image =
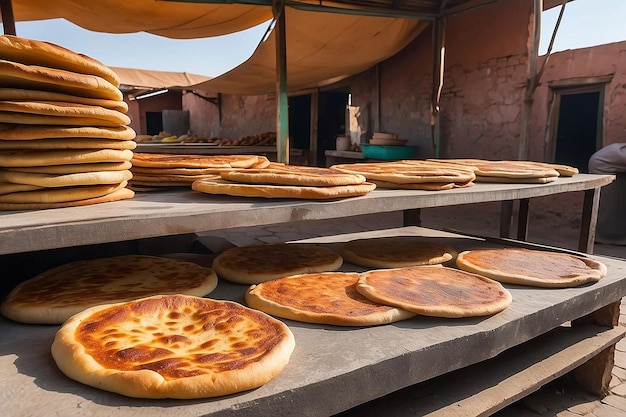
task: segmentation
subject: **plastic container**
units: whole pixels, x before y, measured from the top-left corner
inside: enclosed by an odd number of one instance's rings
[[[390,146],[382,145],[360,144],[364,159],[392,160],[411,159],[415,157],[416,150],[417,146]]]

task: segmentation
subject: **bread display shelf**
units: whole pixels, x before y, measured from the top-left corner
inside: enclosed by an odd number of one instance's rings
[[[214,230],[272,224],[329,219],[367,214],[485,202],[518,200],[569,192],[584,191],[594,192],[615,180],[613,175],[580,174],[573,177],[564,177],[547,184],[494,184],[478,183],[471,187],[436,192],[426,191],[379,189],[364,196],[330,201],[285,200],[220,196],[209,195],[189,190],[182,190],[139,193],[133,199],[90,206],[35,211],[7,212],[0,213],[0,255],[59,248],[193,233]],[[593,212],[597,212],[597,200],[594,209],[583,214],[583,233],[586,225],[594,221]],[[586,200],[593,201],[592,193]]]
[[[67,378],[57,369],[50,355],[50,345],[58,326],[26,325],[0,319],[0,333],[11,336],[0,339],[0,377],[4,382],[0,410],[1,415],[35,415],[42,410],[53,410],[59,415],[66,415],[149,416],[325,416],[341,412],[391,393],[476,364],[485,365],[495,358],[506,357],[510,349],[548,334],[541,342],[542,351],[522,348],[516,361],[501,361],[490,378],[507,382],[505,386],[518,396],[530,392],[557,375],[567,372],[616,342],[624,333],[618,330],[592,325],[565,327],[563,324],[617,303],[626,293],[626,263],[615,259],[597,257],[608,265],[608,275],[595,284],[566,289],[548,289],[508,285],[513,297],[513,305],[494,316],[460,319],[431,318],[420,316],[392,324],[372,327],[342,327],[286,321],[296,338],[296,348],[289,364],[276,378],[260,388],[230,396],[200,400],[145,400],[129,398],[88,387]],[[415,227],[387,230],[306,240],[329,244],[371,236],[416,234],[446,238],[460,250],[495,244],[478,239]],[[210,297],[242,302],[246,286],[221,281]],[[533,368],[532,380],[514,381],[510,377],[520,369],[520,363],[542,364]],[[573,354],[564,359],[561,351],[571,347]],[[451,396],[444,407],[455,402],[457,397]],[[497,402],[504,405],[511,397]],[[342,271],[352,267],[344,265]]]

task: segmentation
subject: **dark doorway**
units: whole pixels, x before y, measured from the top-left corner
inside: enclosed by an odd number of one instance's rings
[[[591,155],[596,151],[599,141],[599,125],[601,118],[599,114],[601,96],[600,91],[579,93],[569,93],[563,92],[559,94],[560,98],[556,139],[554,158],[554,162],[577,167],[580,172],[588,172],[588,161]]]
[[[292,148],[299,149],[308,150],[310,146],[311,116],[311,95],[303,95],[301,96],[297,96],[289,97],[289,130],[290,144]]]
[[[325,150],[332,150],[336,148],[336,136],[346,132],[345,122],[346,124],[346,110],[348,103],[349,95],[349,91],[329,91],[327,92],[321,92],[319,96],[319,111],[318,134],[317,166],[325,166]]]
[[[161,112],[146,112],[146,135],[158,135],[163,129],[163,121]]]

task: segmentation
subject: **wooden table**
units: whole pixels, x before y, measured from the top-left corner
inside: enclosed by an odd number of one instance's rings
[[[496,201],[510,202],[518,200],[527,202],[531,198],[569,192],[585,191],[585,200],[581,230],[581,251],[588,252],[592,251],[600,188],[616,179],[613,175],[580,174],[569,178],[565,177],[549,184],[496,184],[478,183],[471,187],[432,192],[427,191],[379,189],[361,197],[328,201],[261,199],[209,195],[189,190],[182,190],[152,193],[138,193],[134,199],[88,206],[37,211],[7,212],[0,213],[0,255],[66,247],[175,235],[230,228],[337,218],[383,212],[404,211],[409,214],[416,209]],[[418,222],[407,214],[405,223],[414,225]]]
[[[620,300],[626,293],[626,262],[598,257],[608,265],[609,275],[597,283],[576,288],[551,290],[510,286],[514,301],[506,311],[489,317],[457,320],[418,317],[395,324],[365,328],[340,328],[287,321],[295,336],[297,347],[288,366],[280,375],[259,389],[222,398],[188,401],[152,401],[127,398],[78,384],[59,373],[48,351],[58,326],[24,325],[0,319],[0,415],[39,415],[46,409],[59,415],[118,416],[324,416],[342,412],[361,416],[366,412],[355,407],[374,399],[385,408],[390,407],[386,395],[401,389],[422,389],[420,384],[435,383],[425,400],[409,408],[453,416],[460,403],[474,415],[492,413],[580,364],[594,372],[577,372],[584,385],[599,392],[608,385],[615,344],[625,333],[617,324]],[[266,200],[209,195],[191,191],[174,191],[138,194],[134,199],[91,206],[38,211],[0,213],[0,256],[20,255],[26,263],[38,264],[40,254],[50,249],[63,248],[76,251],[85,245],[178,235],[229,228],[337,218],[380,212],[406,211],[423,208],[494,201],[513,201],[566,192],[585,191],[582,236],[593,233],[599,188],[612,182],[615,176],[582,174],[547,184],[483,184],[447,191],[377,190],[363,197],[331,201]],[[374,235],[411,234],[444,236],[457,250],[495,243],[414,227],[370,233]],[[485,377],[437,397],[437,380],[456,371]],[[245,287],[221,281],[212,297],[242,302]],[[326,237],[325,243],[331,245],[360,236]],[[13,270],[3,282],[5,286],[11,281]],[[356,267],[345,264],[344,271]],[[494,383],[501,391],[493,393]],[[394,407],[403,403],[393,400]]]
[[[327,416],[345,411],[348,416],[375,415],[398,415],[409,406],[421,416],[434,411],[436,415],[458,415],[459,404],[471,415],[490,414],[537,389],[543,384],[585,363],[595,372],[579,372],[586,387],[599,390],[608,383],[606,372],[612,368],[613,346],[624,334],[624,330],[613,322],[619,300],[626,294],[626,262],[598,257],[608,266],[609,275],[595,284],[566,289],[546,289],[507,285],[513,296],[513,304],[502,312],[488,317],[457,319],[417,317],[392,324],[372,327],[345,327],[309,324],[286,320],[296,339],[296,348],[287,367],[274,379],[258,389],[220,398],[197,400],[148,400],[128,398],[86,386],[68,379],[58,370],[49,353],[50,345],[58,326],[26,325],[0,319],[0,382],[0,416],[40,415],[45,410],[58,415],[124,417],[155,416]],[[370,236],[407,235],[437,236],[458,250],[494,245],[477,239],[414,227],[322,238],[314,240],[332,246],[343,241]],[[221,280],[211,297],[242,302],[246,287]],[[403,388],[422,400],[390,401],[383,396]],[[562,325],[593,313],[596,320],[575,326]],[[440,385],[436,382],[453,372],[466,372],[462,376]],[[362,269],[345,263],[341,270],[358,271]],[[356,407],[370,400],[378,401],[362,410]]]

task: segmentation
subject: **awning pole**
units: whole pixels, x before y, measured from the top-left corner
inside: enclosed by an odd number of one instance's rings
[[[16,35],[16,29],[14,15],[13,13],[12,0],[0,0],[0,10],[2,18],[3,26],[5,35]]]
[[[273,12],[276,23],[275,27],[276,49],[276,98],[277,102],[276,129],[277,137],[276,141],[277,149],[277,161],[282,163],[289,164],[289,134],[288,111],[287,76],[286,41],[285,9],[283,0],[274,0],[273,5]]]

